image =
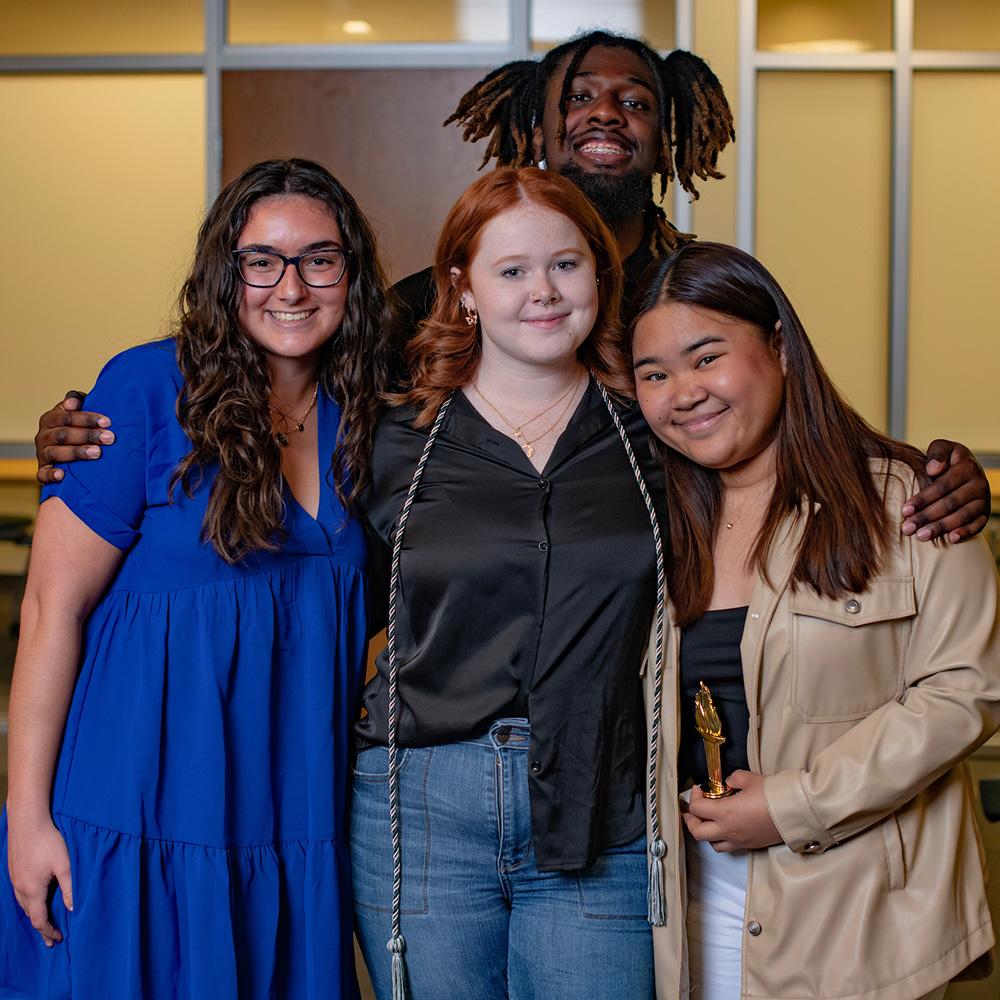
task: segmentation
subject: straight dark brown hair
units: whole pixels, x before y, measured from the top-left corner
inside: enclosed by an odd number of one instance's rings
[[[776,486],[747,564],[766,576],[766,558],[780,528],[788,515],[805,517],[805,527],[792,575],[792,587],[803,585],[828,598],[863,591],[882,566],[886,549],[898,531],[897,521],[886,512],[888,477],[873,471],[873,460],[904,465],[921,485],[926,484],[925,457],[918,449],[876,431],[841,397],[818,358],[788,298],[763,264],[741,250],[718,243],[689,243],[660,264],[631,327],[645,314],[672,301],[707,308],[754,325],[767,345],[775,343],[779,322],[787,366],[785,390],[776,431]],[[722,492],[719,471],[701,466],[654,438],[653,447],[665,469],[669,516],[668,587],[679,627],[698,621],[708,608],[714,587],[713,550],[720,523]]]

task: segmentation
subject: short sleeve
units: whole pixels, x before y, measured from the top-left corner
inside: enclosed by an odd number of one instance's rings
[[[100,460],[60,464],[65,474],[63,481],[44,486],[41,499],[59,497],[80,520],[112,545],[126,551],[139,537],[140,527],[147,504],[147,471],[150,459],[150,439],[167,406],[172,411],[180,384],[172,341],[160,341],[123,352],[106,363],[86,401],[87,409],[109,416],[116,436],[115,444],[104,448]]]

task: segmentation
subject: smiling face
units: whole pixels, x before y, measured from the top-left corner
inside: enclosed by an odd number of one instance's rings
[[[642,58],[627,48],[595,46],[589,50],[581,62],[569,89],[566,108],[566,136],[561,144],[557,138],[561,110],[559,104],[565,69],[571,57],[567,57],[548,82],[541,130],[535,143],[542,145],[549,167],[562,171],[564,167],[571,166],[590,174],[616,176],[637,173],[647,180],[653,175],[660,152],[660,115],[656,87],[651,71]]]
[[[754,324],[702,307],[671,301],[644,314],[635,327],[633,351],[638,402],[649,425],[660,440],[697,463],[713,469],[747,473],[762,469],[773,460],[775,436],[783,403],[785,367],[780,335],[775,334],[770,344]]]
[[[481,230],[477,249],[465,276],[454,270],[453,276],[467,306],[478,310],[481,328],[483,365],[499,364],[520,370],[562,366],[575,361],[577,348],[589,337],[599,309],[595,262],[584,234],[567,216],[536,204],[523,202],[494,216]]]
[[[303,283],[294,266],[289,266],[276,287],[260,288],[242,284],[238,315],[241,330],[271,356],[311,360],[339,328],[343,319],[351,276],[348,270],[337,285],[329,287],[312,287]],[[253,249],[294,256],[316,249],[345,249],[338,223],[323,202],[303,195],[271,195],[254,203],[235,249]]]

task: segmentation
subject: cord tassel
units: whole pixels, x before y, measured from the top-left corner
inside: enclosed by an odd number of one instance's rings
[[[667,920],[663,860],[667,847],[660,834],[657,795],[657,761],[660,742],[660,720],[662,709],[663,660],[663,623],[666,591],[664,554],[659,523],[654,505],[626,431],[606,389],[599,381],[595,380],[624,447],[649,515],[656,556],[657,595],[654,625],[655,641],[655,655],[652,671],[653,684],[649,741],[647,757],[647,775],[648,781],[647,804],[649,824],[654,835],[649,845],[649,859],[647,901],[649,923],[654,926],[664,926]]]
[[[402,935],[397,934],[388,942],[387,947],[392,954],[391,965],[391,978],[392,1000],[406,1000],[406,975],[404,954],[405,950],[405,941]]]
[[[387,626],[388,680],[388,796],[392,858],[392,874],[391,937],[386,946],[391,955],[391,1000],[406,1000],[405,940],[400,932],[402,880],[402,836],[399,800],[399,777],[397,763],[398,737],[398,663],[396,657],[396,618],[402,544],[406,525],[428,457],[451,401],[450,395],[440,407],[417,465],[399,515],[392,552],[389,594],[389,610]]]
[[[664,926],[666,922],[666,903],[665,899],[663,859],[666,849],[662,839],[657,837],[649,844],[649,870],[647,895],[648,911],[648,922],[654,926]]]

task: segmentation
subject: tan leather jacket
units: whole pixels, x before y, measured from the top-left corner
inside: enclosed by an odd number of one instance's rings
[[[750,854],[742,967],[744,999],[847,998],[914,1000],[957,975],[992,947],[994,940],[986,896],[984,855],[973,818],[970,780],[963,760],[1000,726],[1000,657],[997,574],[985,544],[977,540],[950,547],[919,543],[903,537],[866,591],[831,601],[788,585],[803,520],[790,518],[769,559],[770,586],[758,579],[748,611],[741,652],[750,717],[748,756],[751,769],[764,775],[767,804],[785,843]],[[658,1000],[685,996],[684,855],[676,773],[678,739],[678,631],[667,629],[663,676],[662,738],[657,777],[661,835],[665,843],[667,925],[653,929]],[[898,512],[912,477],[891,481],[886,509]],[[649,669],[646,673],[647,706],[651,690]]]

